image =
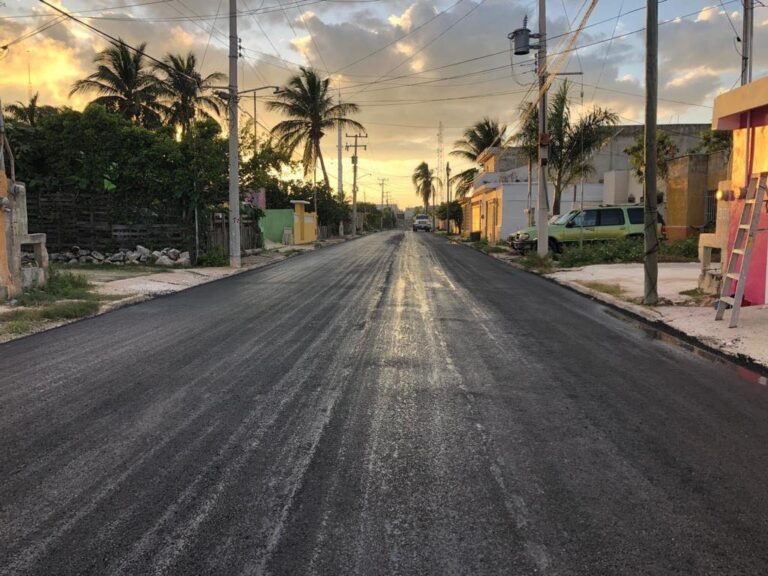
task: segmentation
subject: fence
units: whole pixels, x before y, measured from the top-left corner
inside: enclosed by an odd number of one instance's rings
[[[229,248],[229,224],[227,214],[220,213],[216,213],[211,216],[208,228],[208,235],[206,245],[208,249],[215,247],[222,247],[228,254]],[[262,241],[257,222],[249,219],[242,219],[240,225],[241,247],[241,251],[251,250],[262,247]]]
[[[121,248],[133,248],[139,243],[151,248],[173,247],[182,249],[191,247],[193,236],[192,227],[184,224],[179,212],[156,213],[148,210],[141,214],[132,215],[134,220],[139,219],[142,223],[129,223],[113,216],[109,195],[103,192],[89,192],[65,190],[60,189],[42,192],[28,188],[27,195],[28,229],[34,233],[46,233],[48,250],[54,252],[66,250],[76,245],[102,251],[111,251]]]

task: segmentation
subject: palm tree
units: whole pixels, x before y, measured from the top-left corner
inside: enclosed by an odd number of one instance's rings
[[[618,122],[618,115],[611,111],[596,107],[573,123],[570,116],[569,97],[570,84],[566,81],[558,89],[550,105],[548,112],[549,151],[548,164],[549,178],[553,181],[554,193],[552,212],[555,216],[560,213],[560,203],[563,190],[577,179],[591,174],[594,170],[591,160],[592,156],[602,147],[609,135],[609,128]]]
[[[93,62],[98,65],[96,72],[74,83],[70,95],[87,92],[95,92],[99,96],[90,103],[104,106],[110,111],[115,112],[136,123],[147,127],[158,126],[161,122],[162,104],[158,101],[163,92],[163,87],[161,82],[147,63],[147,59],[143,54],[147,43],[140,44],[137,51],[133,51],[121,41],[117,45],[111,46],[97,54]]]
[[[522,103],[519,108],[519,112],[524,121],[520,131],[511,137],[510,141],[514,143],[521,148],[527,160],[528,174],[528,208],[531,208],[532,198],[532,175],[533,165],[538,156],[538,108],[532,103]]]
[[[178,54],[167,54],[163,60],[163,66],[155,66],[156,71],[165,73],[165,77],[161,80],[165,97],[169,100],[167,111],[167,123],[180,128],[182,134],[186,134],[195,118],[210,118],[221,113],[221,104],[210,93],[213,83],[217,81],[222,81],[227,77],[218,71],[203,77],[197,69],[196,56],[190,52],[186,55]]]
[[[483,151],[490,147],[502,145],[507,126],[494,119],[486,117],[465,130],[462,138],[454,142],[455,149],[449,154],[465,159],[475,164]],[[478,167],[471,167],[457,174],[451,178],[451,183],[455,184],[456,195],[463,198],[471,189],[475,178],[479,172]]]
[[[277,124],[271,131],[277,138],[278,144],[283,145],[292,153],[303,143],[304,147],[302,158],[305,176],[311,171],[315,171],[319,159],[326,187],[330,186],[320,144],[322,138],[328,130],[335,128],[340,130],[347,127],[362,131],[364,127],[359,123],[345,116],[359,112],[359,107],[353,103],[334,103],[334,99],[329,90],[329,78],[322,79],[316,71],[311,68],[300,67],[300,73],[292,77],[274,100],[268,103],[269,109],[281,112],[290,118]]]
[[[417,194],[421,197],[424,205],[425,213],[428,211],[430,200],[434,191],[437,178],[426,162],[421,162],[416,168],[412,175],[412,181],[416,189]]]
[[[28,105],[21,102],[9,105],[6,109],[11,118],[15,121],[29,126],[34,128],[42,117],[53,115],[58,111],[55,107],[47,105],[39,106],[38,103],[39,93],[35,93],[30,99]]]

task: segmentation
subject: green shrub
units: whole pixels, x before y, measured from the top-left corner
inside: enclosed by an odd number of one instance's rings
[[[576,267],[597,264],[628,263],[638,263],[643,261],[645,253],[643,238],[635,238],[612,241],[585,243],[581,248],[577,245],[565,246],[563,251],[558,258],[558,262],[561,267]],[[696,261],[698,257],[698,238],[693,237],[670,244],[661,241],[659,249],[659,261],[676,262]]]
[[[586,243],[582,246],[565,246],[563,252],[559,255],[558,262],[561,267],[575,267],[596,264],[602,264],[636,262],[642,262],[644,255],[644,247],[641,239],[625,239],[613,241]]]
[[[213,246],[201,254],[196,265],[207,267],[223,267],[229,265],[229,258],[228,253],[224,247],[220,246]]]
[[[31,290],[21,295],[18,300],[22,306],[33,306],[64,299],[77,300],[89,300],[98,298],[90,292],[92,286],[85,275],[65,271],[60,271],[52,266],[50,270],[48,282],[44,287]]]
[[[7,334],[16,335],[26,334],[30,331],[32,327],[32,323],[28,320],[13,320],[5,323],[2,327],[2,331]]]
[[[699,240],[698,236],[688,238],[672,243],[668,243],[664,242],[661,244],[660,255],[669,259],[694,260],[698,260],[698,244]]]

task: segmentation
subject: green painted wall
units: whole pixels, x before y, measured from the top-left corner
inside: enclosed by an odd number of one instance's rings
[[[282,240],[284,228],[293,228],[293,209],[266,209],[264,217],[259,220],[259,224],[264,234],[265,238],[273,242],[280,243]]]

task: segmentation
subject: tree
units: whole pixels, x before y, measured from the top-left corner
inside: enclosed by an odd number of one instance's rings
[[[99,95],[90,103],[104,106],[108,111],[117,113],[129,120],[144,127],[156,127],[161,125],[161,116],[164,109],[158,98],[164,93],[164,85],[147,63],[147,59],[143,54],[147,43],[139,44],[138,51],[134,51],[121,41],[117,45],[111,46],[98,53],[94,59],[98,69],[86,78],[75,82],[70,92],[70,96],[80,93],[95,93]]]
[[[610,134],[608,129],[618,122],[618,115],[611,111],[597,107],[572,123],[569,102],[570,85],[566,80],[559,88],[553,98],[548,111],[549,152],[548,163],[548,174],[553,183],[554,191],[552,211],[554,215],[560,214],[560,204],[563,191],[578,178],[587,176],[595,170],[590,159],[603,145]]]
[[[674,143],[668,133],[661,130],[657,130],[657,172],[659,180],[664,180],[668,177],[669,167],[671,160],[678,156],[679,152],[678,148]],[[642,133],[640,133],[633,144],[625,149],[624,151],[629,157],[630,164],[639,183],[644,183],[645,173],[644,142]]]
[[[483,151],[492,146],[501,146],[504,140],[507,126],[494,119],[485,117],[464,131],[462,138],[454,142],[454,150],[449,154],[465,159],[475,165]],[[475,178],[479,172],[478,167],[474,166],[456,174],[451,179],[451,183],[454,184],[457,197],[463,197],[471,190]]]
[[[439,219],[449,221],[454,221],[459,229],[462,223],[463,215],[462,208],[458,201],[454,200],[446,203],[444,202],[437,207],[437,215]]]
[[[363,131],[363,126],[358,122],[350,119],[345,116],[359,112],[359,107],[352,102],[334,103],[333,95],[329,91],[329,78],[322,79],[314,69],[301,67],[300,73],[290,78],[286,86],[276,96],[276,100],[268,102],[268,109],[282,113],[290,119],[278,123],[271,131],[278,138],[278,142],[293,154],[298,147],[303,144],[302,162],[305,176],[311,171],[315,171],[319,159],[325,185],[330,186],[320,144],[323,137],[327,131],[335,128],[340,130],[346,127]]]
[[[179,54],[167,54],[163,60],[164,66],[156,65],[155,71],[166,74],[161,80],[164,95],[169,101],[166,113],[168,123],[181,129],[182,134],[186,133],[194,120],[201,118],[210,118],[221,113],[221,103],[210,93],[214,82],[226,80],[226,76],[218,71],[203,77],[198,69],[195,55],[190,52],[185,55]]]
[[[725,151],[729,154],[732,147],[732,132],[728,131],[712,130],[705,130],[700,133],[701,142],[690,150],[691,153],[704,154],[710,154],[721,151]]]
[[[57,113],[58,109],[50,105],[38,106],[39,93],[35,93],[30,99],[28,104],[17,102],[8,106],[6,110],[12,120],[29,126],[33,128],[36,127],[40,119],[45,116],[49,116]]]
[[[521,103],[519,110],[519,114],[525,119],[523,125],[517,133],[511,137],[511,141],[519,146],[522,150],[527,160],[528,170],[528,205],[530,209],[532,198],[532,180],[533,164],[537,161],[538,155],[538,108],[532,103]]]
[[[425,212],[428,211],[430,200],[434,191],[435,185],[438,179],[434,174],[434,170],[431,170],[426,162],[421,162],[414,171],[412,175],[412,181],[416,189],[417,194],[421,197],[424,206]]]

